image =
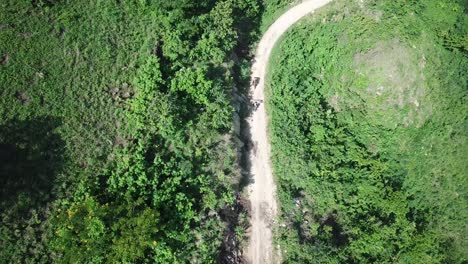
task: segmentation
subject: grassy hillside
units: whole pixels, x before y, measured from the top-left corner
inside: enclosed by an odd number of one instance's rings
[[[235,55],[244,56],[250,41],[250,34],[259,17],[259,7],[256,1],[221,0],[187,1],[25,1],[8,0],[0,2],[0,263],[95,263],[108,262],[147,263],[212,263],[217,259],[223,240],[230,246],[238,243],[225,234],[231,221],[239,178],[238,157],[232,136],[234,132],[232,117],[235,111],[232,92],[238,81],[233,76],[237,70]]]
[[[337,1],[314,16],[303,21],[288,33],[276,49],[270,64],[268,106],[271,118],[272,157],[282,211],[277,237],[286,263],[464,263],[468,261],[466,237],[467,199],[467,127],[468,17],[462,1],[380,1]]]

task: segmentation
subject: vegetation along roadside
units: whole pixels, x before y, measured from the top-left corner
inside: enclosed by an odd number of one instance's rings
[[[271,121],[272,156],[282,214],[277,236],[286,263],[465,263],[468,258],[466,250],[467,186],[467,125],[468,19],[463,1],[337,1],[292,29],[277,48],[270,64],[268,87],[268,105]]]
[[[7,1],[0,2],[0,157],[3,161],[0,165],[0,263],[95,263],[108,262],[147,263],[212,263],[218,261],[235,261],[238,244],[244,233],[245,212],[237,219],[236,195],[241,177],[233,116],[239,110],[232,94],[243,81],[239,74],[242,62],[248,60],[250,42],[254,37],[262,5],[256,1],[235,0],[171,1]],[[237,231],[234,237],[225,232]]]

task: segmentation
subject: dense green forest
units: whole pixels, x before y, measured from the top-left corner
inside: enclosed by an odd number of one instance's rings
[[[245,211],[242,223],[236,223],[239,207],[235,203],[241,177],[233,116],[240,110],[232,94],[248,80],[249,49],[256,35],[263,3],[256,0],[187,0],[95,1],[7,0],[0,3],[0,263],[210,263],[232,257],[219,254],[235,252],[245,228]],[[229,235],[234,227],[236,236]]]
[[[249,79],[249,66],[255,42],[263,31],[296,0],[118,0],[108,1],[2,0],[0,8],[0,263],[240,263],[239,254],[248,224],[248,210],[239,194],[244,184],[242,165],[248,145],[240,143],[244,123],[238,121],[249,114],[245,97]],[[270,66],[268,107],[271,119],[272,158],[281,208],[277,237],[285,263],[464,263],[468,261],[467,246],[467,141],[468,3],[463,0],[394,0],[350,1],[338,0],[290,30],[276,50]]]
[[[376,0],[372,1],[337,1],[299,24],[289,31],[276,49],[269,66],[268,91],[269,98],[268,105],[271,121],[272,161],[277,182],[281,213],[277,236],[286,263],[468,263],[467,243],[468,147],[467,142],[468,118],[468,10],[466,1],[436,0]]]

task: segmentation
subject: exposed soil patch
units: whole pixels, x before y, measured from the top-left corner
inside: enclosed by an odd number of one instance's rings
[[[370,112],[374,112],[378,115],[385,113],[385,117],[382,125],[391,128],[401,125],[407,126],[414,125],[419,126],[423,124],[431,112],[430,105],[425,103],[426,89],[425,80],[422,70],[425,65],[425,57],[418,52],[414,47],[410,47],[397,39],[394,39],[388,42],[380,42],[372,49],[365,53],[355,54],[354,61],[356,72],[367,85],[364,90],[358,88],[357,91],[364,100]]]
[[[3,54],[1,61],[0,59],[0,64],[2,65],[6,65],[8,63],[10,56],[9,54],[5,54],[4,56]]]
[[[23,105],[26,105],[30,103],[31,101],[31,100],[27,94],[26,92],[20,91],[16,93],[15,96],[18,100],[20,100]]]

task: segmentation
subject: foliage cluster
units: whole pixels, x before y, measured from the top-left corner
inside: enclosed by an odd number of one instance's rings
[[[271,117],[272,162],[278,186],[278,194],[281,205],[281,216],[277,239],[281,246],[286,263],[465,263],[468,258],[466,250],[467,187],[467,85],[468,59],[466,51],[467,12],[460,2],[447,0],[409,1],[338,1],[298,25],[286,35],[275,51],[270,66],[268,107]]]

